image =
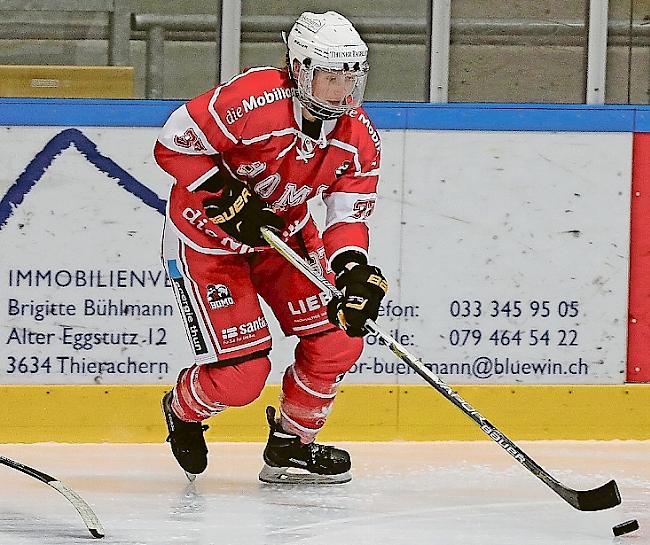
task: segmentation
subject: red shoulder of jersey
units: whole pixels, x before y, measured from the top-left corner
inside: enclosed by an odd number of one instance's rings
[[[381,139],[379,133],[364,109],[360,107],[349,111],[343,115],[339,122],[340,127],[337,127],[336,134],[346,134],[346,142],[352,145],[358,151],[360,166],[360,171],[366,174],[379,168],[381,153]]]
[[[292,99],[294,88],[285,70],[269,67],[251,68],[236,76],[226,83],[188,102],[187,108],[190,115],[202,129],[210,143],[216,150],[223,151],[240,142],[282,129],[292,117]]]

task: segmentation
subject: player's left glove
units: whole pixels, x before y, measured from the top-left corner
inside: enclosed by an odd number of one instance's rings
[[[341,328],[351,337],[363,337],[367,332],[364,326],[367,319],[376,320],[382,300],[388,290],[388,283],[378,267],[369,265],[364,255],[354,251],[348,251],[339,255],[333,260],[332,267],[336,275],[335,280],[336,287],[342,292],[344,298],[334,298],[328,304],[328,317],[331,322]]]

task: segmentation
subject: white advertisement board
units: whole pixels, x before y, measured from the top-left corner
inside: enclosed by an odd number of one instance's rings
[[[632,134],[622,133],[568,133],[383,130],[384,155],[378,208],[371,220],[371,261],[380,266],[392,285],[377,322],[415,353],[448,383],[623,383],[625,364]],[[5,127],[0,129],[0,249],[0,384],[75,384],[174,383],[177,373],[191,361],[191,353],[159,255],[161,212],[170,181],[155,165],[151,152],[158,128],[109,128]],[[363,355],[345,379],[347,383],[421,383],[419,378],[370,336]],[[291,363],[295,339],[285,339],[267,309],[275,344],[271,356],[275,365],[268,383],[278,383],[285,366]],[[316,219],[323,217],[323,203],[313,203]]]

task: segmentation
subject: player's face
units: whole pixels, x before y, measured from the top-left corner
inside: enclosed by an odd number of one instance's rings
[[[340,105],[345,104],[346,99],[352,94],[356,83],[356,74],[351,71],[345,71],[323,70],[317,68],[314,71],[312,86],[312,93],[314,97],[324,102],[334,105]]]

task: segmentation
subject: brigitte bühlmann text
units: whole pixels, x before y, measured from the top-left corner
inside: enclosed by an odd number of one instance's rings
[[[15,298],[8,298],[7,303],[7,312],[10,317],[20,316],[33,318],[37,322],[43,321],[46,317],[63,316],[141,316],[145,317],[152,316],[172,316],[174,312],[172,304],[146,303],[136,303],[128,302],[120,298],[85,298],[81,304],[69,302],[64,303],[47,300],[36,300],[32,299],[25,301]]]

